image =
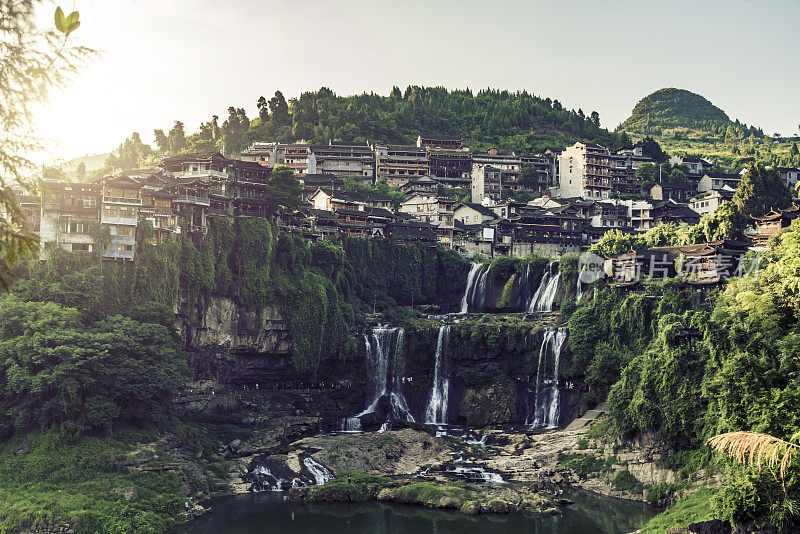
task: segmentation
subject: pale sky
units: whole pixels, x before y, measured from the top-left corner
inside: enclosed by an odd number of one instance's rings
[[[278,88],[288,98],[326,86],[343,95],[372,91],[387,95],[393,85],[415,85],[523,90],[562,101],[566,107],[599,112],[602,125],[612,129],[625,119],[639,99],[661,87],[679,87],[700,93],[732,117],[763,128],[767,134],[797,135],[800,121],[800,0],[662,0],[658,1],[538,0],[405,0],[396,2],[315,0],[61,0],[67,14],[73,4],[81,13],[82,26],[73,34],[74,40],[105,52],[90,63],[63,92],[53,94],[48,108],[38,120],[39,131],[51,140],[52,156],[66,158],[111,150],[135,130],[151,143],[153,128],[169,129],[175,120],[182,120],[191,133],[214,114],[224,117],[228,106],[244,107],[251,118],[258,114],[255,105],[260,94],[269,98]],[[52,25],[52,7],[45,2],[43,22]]]

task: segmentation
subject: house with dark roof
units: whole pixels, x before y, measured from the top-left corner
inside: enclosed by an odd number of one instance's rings
[[[417,147],[424,148],[457,149],[456,150],[463,148],[463,139],[458,137],[434,136],[425,136],[419,135],[417,141]]]
[[[697,188],[697,192],[707,192],[713,190],[718,190],[725,186],[727,186],[735,190],[741,180],[742,175],[738,174],[722,173],[705,173],[699,181]]]
[[[697,190],[696,185],[690,182],[666,182],[664,183],[657,183],[652,186],[650,190],[650,197],[654,200],[672,200],[681,203],[686,203],[694,196]]]
[[[782,229],[790,226],[800,213],[796,204],[785,210],[773,210],[761,217],[751,217],[756,225],[756,232],[750,235],[753,248],[757,250],[762,250],[766,248],[768,240]]]
[[[480,204],[470,203],[460,203],[455,206],[454,213],[454,220],[464,225],[480,225],[499,218],[492,209]]]

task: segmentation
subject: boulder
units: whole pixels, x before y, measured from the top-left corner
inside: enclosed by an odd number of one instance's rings
[[[478,515],[481,510],[481,504],[477,501],[469,501],[462,504],[460,511],[465,514],[470,515]]]
[[[119,488],[113,488],[114,493],[121,495],[128,501],[135,501],[138,497],[138,490],[134,487],[123,487]]]

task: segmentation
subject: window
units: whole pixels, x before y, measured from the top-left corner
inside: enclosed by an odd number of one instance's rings
[[[85,244],[72,244],[72,251],[90,251],[93,249],[92,248],[91,244],[87,244],[83,243]]]
[[[105,206],[104,209],[104,216],[107,217],[117,217],[117,209],[113,207],[109,206]]]
[[[133,208],[127,207],[120,207],[118,211],[118,217],[123,218],[135,218],[135,211]]]
[[[126,245],[117,245],[117,251],[122,252],[129,252],[133,250],[133,245],[128,244]]]
[[[118,226],[117,229],[117,235],[122,236],[132,236],[134,232],[134,231],[133,227],[127,226]]]

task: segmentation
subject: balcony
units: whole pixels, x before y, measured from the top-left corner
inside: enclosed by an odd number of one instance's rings
[[[201,170],[199,171],[187,171],[176,176],[181,179],[211,179],[226,180],[230,178],[227,172],[215,170]]]
[[[102,254],[103,259],[134,260],[134,251],[104,250]]]
[[[203,197],[190,195],[180,195],[172,202],[195,204],[205,206],[210,206],[210,201],[207,197]]]
[[[136,198],[116,197],[103,195],[102,200],[103,203],[115,204],[134,205],[140,206],[144,201],[140,198]]]
[[[101,224],[116,225],[136,226],[138,222],[138,216],[128,217],[112,217],[101,215]]]

